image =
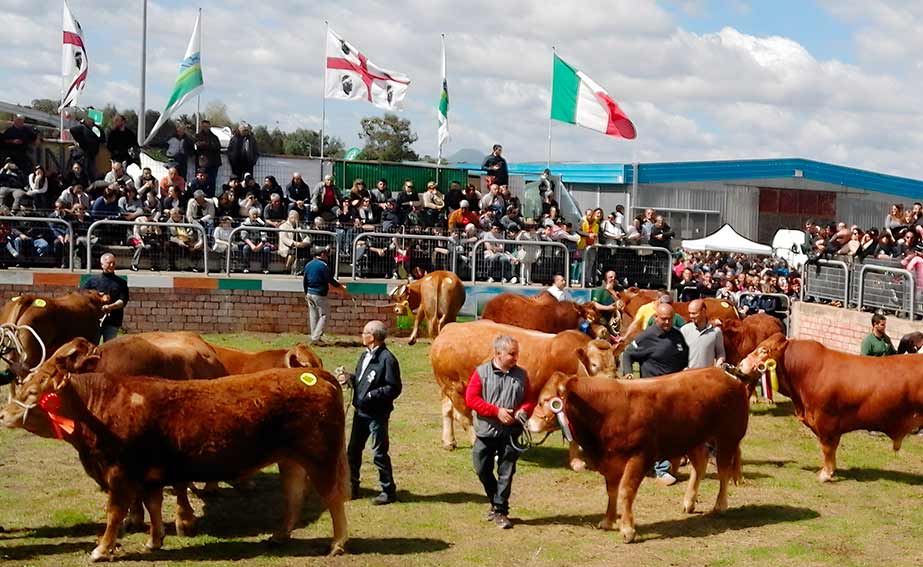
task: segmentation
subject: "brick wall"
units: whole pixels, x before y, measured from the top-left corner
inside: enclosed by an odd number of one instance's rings
[[[791,333],[795,338],[816,340],[830,348],[857,354],[862,340],[871,330],[871,313],[832,307],[813,303],[795,302],[793,306],[793,321]],[[923,332],[923,322],[913,322],[895,317],[888,317],[887,332],[892,339],[896,349],[901,336],[914,331]]]
[[[306,303],[301,293],[284,291],[177,288],[131,288],[131,299],[125,314],[124,329],[129,332],[165,331],[232,332],[242,331],[288,333],[309,333],[309,328]],[[396,327],[394,314],[385,295],[353,294],[356,301],[331,298],[326,333],[357,336],[366,322],[372,319],[384,320],[392,330]],[[27,292],[57,296],[73,290],[73,286],[1,284],[0,297],[4,303],[12,297]]]

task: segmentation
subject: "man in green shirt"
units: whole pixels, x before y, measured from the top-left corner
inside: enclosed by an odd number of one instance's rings
[[[860,349],[860,354],[868,356],[884,356],[895,355],[896,351],[889,336],[885,333],[887,320],[884,314],[876,313],[872,317],[872,332],[863,339]]]
[[[601,317],[601,323],[605,325],[613,336],[619,334],[618,323],[618,316],[613,322],[613,315],[618,311],[616,303],[619,299],[618,294],[622,287],[618,284],[615,270],[610,270],[605,273],[604,278],[603,286],[592,291],[591,296],[591,301],[599,312]]]

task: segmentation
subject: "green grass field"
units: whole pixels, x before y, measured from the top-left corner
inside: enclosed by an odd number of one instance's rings
[[[919,565],[923,555],[923,450],[916,437],[907,440],[901,453],[893,454],[889,440],[859,432],[846,435],[840,448],[838,481],[823,486],[814,479],[821,459],[818,446],[810,432],[791,416],[790,405],[755,406],[743,450],[745,483],[730,490],[730,511],[720,516],[681,513],[683,484],[663,489],[650,480],[643,483],[635,505],[638,534],[636,543],[624,545],[617,533],[594,530],[607,505],[602,477],[593,472],[575,473],[564,468],[566,452],[559,435],[522,456],[514,484],[511,515],[516,528],[504,532],[482,519],[488,506],[470,464],[470,444],[463,433],[459,450],[443,452],[439,439],[439,398],[427,357],[428,344],[394,344],[392,348],[402,363],[405,387],[392,418],[392,453],[400,503],[374,508],[367,499],[377,493],[377,476],[369,458],[363,468],[363,498],[347,504],[351,538],[346,556],[329,560],[321,556],[332,532],[329,518],[312,495],[292,542],[282,548],[268,548],[262,543],[281,520],[281,494],[275,471],[267,470],[256,477],[256,489],[243,493],[224,485],[218,495],[192,501],[201,519],[197,537],[182,538],[174,536],[172,495],[165,497],[164,520],[171,523],[163,550],[144,553],[145,534],[130,534],[122,540],[124,561],[141,561],[158,565],[227,565],[233,561],[248,565],[614,565],[651,566],[732,565],[813,566]],[[103,528],[105,497],[83,471],[73,447],[63,442],[38,438],[20,429],[0,431],[0,526],[0,562],[4,565],[83,565]],[[304,336],[209,336],[220,343],[251,349],[290,345]],[[354,366],[359,347],[325,347],[318,349],[327,367]],[[703,484],[697,509],[708,511],[717,492],[712,468]]]

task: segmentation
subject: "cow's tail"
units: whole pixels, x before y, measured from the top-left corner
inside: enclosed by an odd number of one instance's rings
[[[739,485],[742,479],[742,459],[740,445],[739,442],[732,457],[731,470],[731,478],[736,486]]]
[[[331,492],[331,498],[335,499],[342,502],[349,501],[352,496],[351,492],[350,471],[347,459],[346,448],[346,444],[344,443],[337,455],[337,462],[335,468],[335,479]]]

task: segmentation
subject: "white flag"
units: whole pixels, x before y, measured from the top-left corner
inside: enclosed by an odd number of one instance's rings
[[[326,85],[325,98],[345,100],[366,100],[377,107],[389,110],[400,110],[410,81],[406,75],[381,68],[370,61],[354,46],[337,35],[332,29],[328,29],[326,51]]]
[[[83,40],[82,31],[78,21],[72,15],[66,0],[63,0],[63,44],[62,67],[62,100],[59,112],[64,108],[71,106],[76,106],[77,100],[84,88],[88,74],[88,59]]]

